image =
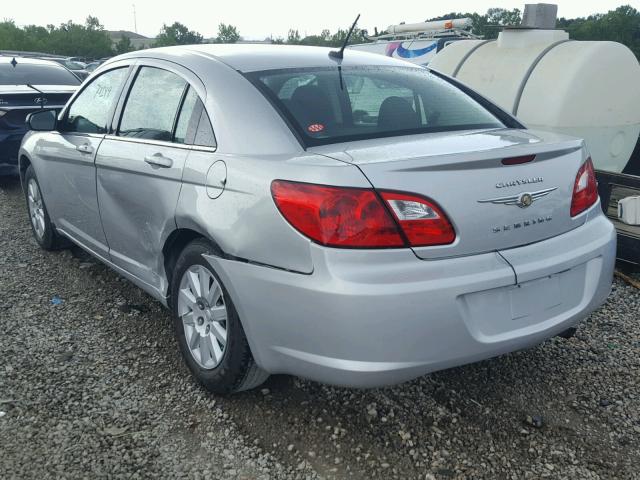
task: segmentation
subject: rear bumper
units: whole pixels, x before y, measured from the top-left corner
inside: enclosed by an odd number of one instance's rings
[[[431,261],[417,260],[411,251],[361,251],[330,249],[312,246],[314,271],[310,276],[213,257],[207,258],[226,284],[241,318],[257,363],[270,373],[287,373],[326,383],[359,387],[375,387],[403,382],[429,372],[484,359],[535,345],[576,324],[604,302],[610,291],[615,258],[615,231],[609,221],[600,215],[581,227],[553,239],[503,252]]]

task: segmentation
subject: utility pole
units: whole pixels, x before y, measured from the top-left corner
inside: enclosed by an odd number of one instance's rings
[[[135,4],[132,4],[133,8],[134,27],[135,34],[136,33],[138,33],[137,28],[137,24],[136,9]]]

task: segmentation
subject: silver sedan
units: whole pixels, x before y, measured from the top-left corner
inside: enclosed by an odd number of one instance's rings
[[[527,129],[518,121],[462,84],[435,72],[383,56],[347,50],[343,59],[320,47],[202,45],[139,51],[111,59],[96,70],[58,116],[46,110],[32,115],[20,153],[20,170],[35,238],[44,249],[60,248],[73,241],[172,309],[179,348],[195,377],[211,391],[225,393],[256,387],[272,373],[287,373],[337,385],[371,387],[398,383],[434,371],[533,346],[574,326],[602,303],[610,292],[616,247],[614,228],[601,212],[592,162],[581,140]]]

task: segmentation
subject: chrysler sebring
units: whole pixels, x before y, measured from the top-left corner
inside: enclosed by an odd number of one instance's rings
[[[30,129],[20,149],[20,169],[33,235],[44,249],[62,248],[71,240],[170,308],[180,351],[194,376],[211,391],[226,393],[256,387],[272,373],[288,373],[331,384],[366,387],[394,384],[434,371],[530,347],[571,328],[606,300],[611,286],[615,252],[615,231],[600,209],[592,162],[581,140],[528,129],[489,101],[451,78],[392,58],[347,49],[343,59],[324,48],[245,45],[200,45],[146,50],[115,57],[98,68],[58,115],[47,110],[30,115]]]

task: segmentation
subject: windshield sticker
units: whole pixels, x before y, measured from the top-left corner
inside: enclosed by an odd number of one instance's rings
[[[323,131],[325,127],[323,126],[325,125],[318,123],[314,123],[316,124],[312,124],[307,127],[307,130],[312,133],[318,133]]]

